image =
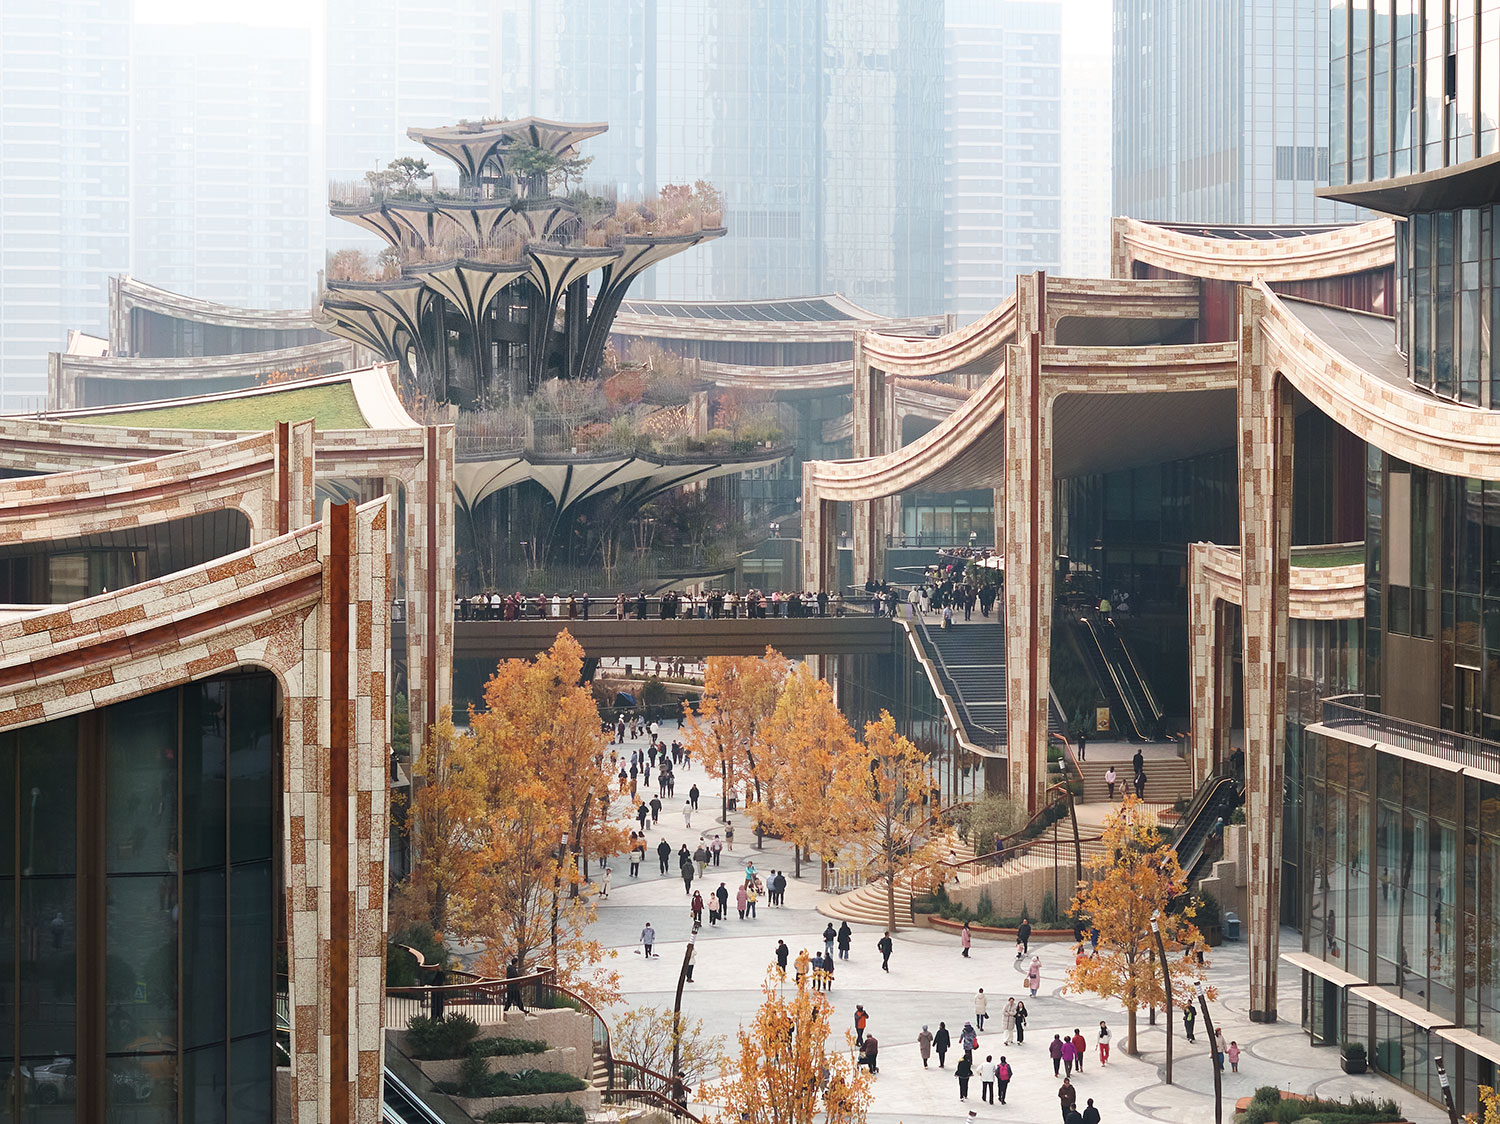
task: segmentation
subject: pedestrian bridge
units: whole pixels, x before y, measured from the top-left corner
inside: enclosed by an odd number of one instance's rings
[[[568,629],[591,659],[642,656],[694,658],[759,655],[769,646],[789,656],[830,655],[888,655],[905,640],[890,618],[859,615],[800,618],[684,618],[664,620],[546,618],[504,621],[460,620],[454,621],[454,661],[483,660],[491,666],[505,658],[529,658],[550,647],[561,630]],[[403,652],[405,622],[392,623],[392,651]]]

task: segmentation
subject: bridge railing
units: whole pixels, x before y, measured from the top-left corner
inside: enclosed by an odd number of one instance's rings
[[[698,598],[684,595],[663,616],[664,596],[626,597],[623,608],[614,597],[577,597],[547,596],[542,603],[537,596],[526,596],[520,604],[502,596],[499,604],[477,598],[460,598],[453,607],[454,621],[521,621],[550,620],[564,623],[570,620],[641,620],[712,621],[734,619],[823,619],[854,615],[869,616],[874,610],[874,598],[861,592],[806,605],[800,602],[766,600],[753,607],[741,596],[736,603],[712,605]],[[405,604],[398,601],[392,605],[392,621],[405,621]]]

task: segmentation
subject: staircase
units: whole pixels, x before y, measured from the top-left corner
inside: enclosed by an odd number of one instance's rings
[[[1195,792],[1191,763],[1185,758],[1147,756],[1144,765],[1147,781],[1145,797],[1149,804],[1169,806],[1179,800],[1191,800]],[[1080,764],[1085,791],[1078,802],[1088,804],[1108,802],[1108,790],[1104,777],[1112,763],[1117,772],[1116,801],[1129,791],[1133,772],[1130,760],[1106,760],[1102,758],[1098,760],[1086,760]]]
[[[978,745],[992,747],[1005,745],[1007,725],[1005,632],[1003,613],[997,603],[995,621],[978,618],[968,623],[956,622],[948,629],[923,625],[921,631],[947,688],[958,706],[968,738]]]
[[[881,882],[868,884],[851,891],[824,899],[818,906],[819,913],[834,920],[848,921],[852,924],[866,924],[884,929],[888,922],[885,884]],[[910,925],[912,893],[909,882],[898,882],[895,894],[895,912],[898,925]],[[954,861],[963,862],[975,857],[972,847],[950,832],[942,851],[945,857],[950,850],[953,854]]]

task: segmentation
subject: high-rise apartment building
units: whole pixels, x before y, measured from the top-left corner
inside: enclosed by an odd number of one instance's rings
[[[987,313],[1014,289],[1016,274],[1041,269],[1056,271],[1062,263],[1063,243],[1061,4],[1055,0],[949,0],[946,6],[945,51],[945,110],[944,307],[966,323]]]
[[[1062,275],[1069,277],[1108,277],[1109,271],[1112,148],[1111,65],[1106,36],[1100,36],[1101,47],[1072,51],[1065,40],[1063,63],[1062,138]]]
[[[1114,213],[1146,220],[1211,224],[1304,224],[1354,219],[1355,211],[1315,197],[1315,188],[1328,182],[1328,73],[1323,53],[1328,37],[1328,2],[1315,0],[1116,0],[1114,11]]]
[[[70,327],[104,335],[109,277],[129,265],[130,187],[129,69],[131,0],[6,0],[0,7],[0,256],[0,409],[17,410],[42,405],[46,395],[46,353],[61,348]]]
[[[643,295],[703,299],[749,299],[836,291],[877,312],[911,314],[935,311],[942,304],[942,6],[907,0],[777,0],[755,5],[705,5],[694,0],[581,0],[564,6],[543,0],[500,0],[496,76],[503,115],[611,122],[587,178],[627,194],[649,194],[668,184],[707,180],[723,194],[729,236],[696,254],[665,263],[643,280]]]
[[[307,308],[315,300],[324,229],[323,185],[311,181],[315,144],[310,114],[308,30],[207,24],[143,25],[136,27],[132,65],[133,199],[131,273],[140,279],[183,294],[222,303],[265,308]]]

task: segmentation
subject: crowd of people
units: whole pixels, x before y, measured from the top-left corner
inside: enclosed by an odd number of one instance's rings
[[[696,592],[669,591],[649,596],[642,590],[632,597],[620,592],[613,598],[593,598],[587,593],[526,595],[520,592],[504,595],[497,592],[455,598],[455,619],[466,621],[489,621],[537,619],[576,620],[605,619],[625,620],[732,619],[798,618],[844,616],[847,608],[842,592],[765,591],[751,589],[742,594],[732,590],[711,590]]]

